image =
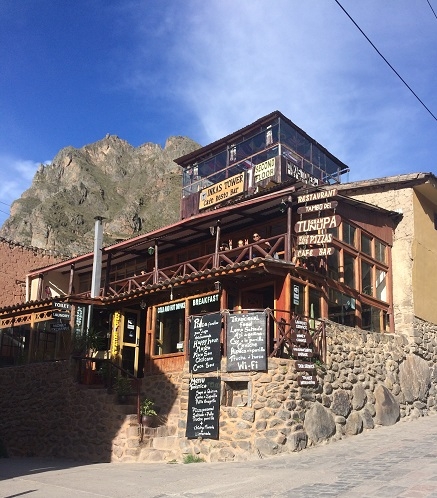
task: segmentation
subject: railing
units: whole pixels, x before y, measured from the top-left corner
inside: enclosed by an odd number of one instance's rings
[[[97,358],[93,357],[73,356],[72,358],[76,364],[76,379],[78,383],[91,385],[96,384],[103,384],[108,393],[113,393],[117,377],[124,377],[129,378],[134,387],[134,394],[130,391],[125,394],[129,396],[133,395],[136,396],[136,411],[138,423],[141,421],[140,414],[140,391],[141,381],[131,373],[114,363],[108,359]],[[93,364],[100,368],[92,368]]]
[[[284,258],[284,249],[286,246],[286,233],[254,243],[248,244],[223,251],[206,255],[163,268],[154,269],[148,272],[111,282],[107,288],[108,294],[115,296],[140,288],[147,285],[160,283],[166,280],[179,277],[185,277],[193,273],[243,262],[258,257],[280,259]],[[269,243],[268,247],[265,242]]]

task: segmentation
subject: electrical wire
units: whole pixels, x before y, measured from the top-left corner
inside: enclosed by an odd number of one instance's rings
[[[427,2],[434,15],[434,18],[435,16],[437,20],[437,16],[436,13],[431,5],[429,0],[427,0]]]
[[[8,204],[2,201],[0,201],[0,203],[5,205],[9,207],[10,207],[10,204]]]
[[[433,118],[437,121],[437,118],[432,112],[419,97],[402,77],[383,55],[359,26],[340,3],[338,0],[334,0],[349,18],[366,39],[368,41],[378,54],[392,70],[409,90]]]

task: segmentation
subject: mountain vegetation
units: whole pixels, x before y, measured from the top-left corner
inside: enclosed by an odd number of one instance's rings
[[[104,139],[78,149],[70,146],[63,149],[58,153],[50,165],[40,165],[31,185],[11,206],[11,215],[0,230],[0,236],[24,245],[58,251],[66,256],[93,251],[95,216],[104,217],[104,246],[171,224],[179,219],[179,209],[182,187],[182,170],[173,160],[201,147],[189,138],[177,136],[168,138],[164,147],[148,142],[136,148],[114,135],[107,135]]]

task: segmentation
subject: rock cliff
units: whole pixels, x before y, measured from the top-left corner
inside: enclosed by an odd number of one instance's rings
[[[114,135],[107,135],[104,139],[78,149],[70,146],[61,150],[50,165],[41,165],[34,178],[31,187],[17,200],[12,204],[11,215],[0,230],[0,236],[19,243],[45,249],[57,250],[64,254],[79,254],[93,250],[94,220],[96,216],[104,216],[104,244],[107,245],[172,223],[178,220],[182,184],[180,167],[172,160],[197,149],[199,145],[186,137],[169,137],[163,149],[159,144],[146,143],[136,148]]]

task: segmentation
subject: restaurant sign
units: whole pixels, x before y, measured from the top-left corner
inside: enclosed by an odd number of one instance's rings
[[[299,245],[318,244],[327,244],[332,243],[333,239],[333,234],[331,233],[327,233],[325,234],[314,234],[304,235],[298,236],[297,240],[297,244]]]
[[[319,247],[321,248],[317,248],[297,249],[295,253],[295,254],[297,258],[317,257],[320,256],[328,256],[333,255],[335,251],[335,247]]]
[[[297,213],[299,214],[303,214],[313,212],[317,212],[336,208],[338,206],[338,202],[336,201],[332,201],[328,202],[323,202],[321,203],[302,206],[297,209]]]
[[[295,225],[295,232],[298,233],[309,232],[329,229],[334,228],[339,226],[342,218],[338,215],[332,215],[334,216],[321,217],[313,219],[303,220],[298,221]]]
[[[245,174],[243,172],[215,184],[209,186],[200,192],[199,205],[199,210],[207,208],[224,201],[244,192],[244,184]]]

